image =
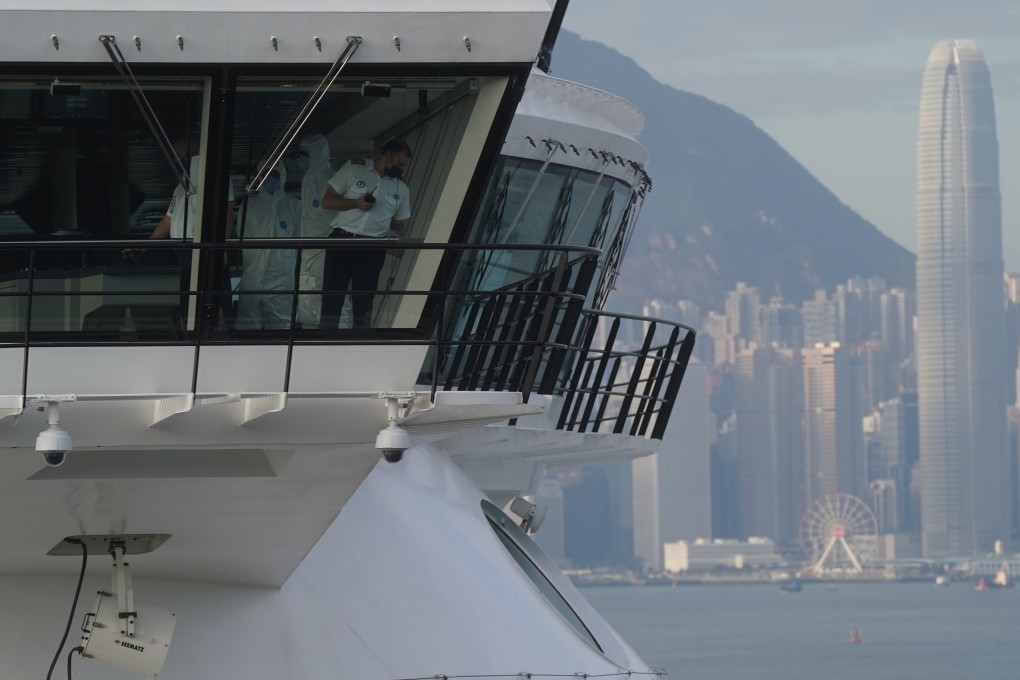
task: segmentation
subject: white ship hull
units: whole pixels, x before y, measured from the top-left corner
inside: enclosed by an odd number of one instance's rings
[[[535,677],[586,672],[590,675],[649,670],[594,612],[585,612],[587,621],[606,649],[602,655],[558,617],[498,542],[479,507],[484,495],[443,452],[427,446],[415,448],[399,466],[379,462],[295,571],[278,588],[135,576],[135,596],[149,604],[174,608],[178,624],[162,678],[238,677],[257,679],[348,677],[402,678],[531,674]],[[0,678],[37,677],[48,667],[64,624],[74,584],[67,576],[5,576],[0,579]],[[107,556],[93,556],[82,600],[90,604],[95,590],[109,588]],[[116,680],[138,676],[84,660],[75,663],[76,678]],[[147,558],[143,554],[131,560],[136,575],[147,573]],[[565,593],[583,608],[581,596],[574,591]],[[222,536],[224,558],[229,551],[230,536]]]

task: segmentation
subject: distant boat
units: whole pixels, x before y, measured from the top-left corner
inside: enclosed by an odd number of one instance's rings
[[[851,629],[850,634],[849,640],[851,644],[861,644],[861,637],[858,629],[859,628],[855,627]]]
[[[1014,584],[1005,569],[1000,569],[991,582],[986,585],[991,588],[1012,588]]]
[[[802,592],[802,584],[798,579],[794,578],[786,581],[780,586],[782,591],[791,592]]]
[[[1004,569],[1000,569],[996,574],[993,579],[987,581],[983,578],[979,578],[975,586],[975,590],[1002,589],[1012,588],[1015,584],[1009,577],[1008,572]]]
[[[950,580],[945,576],[938,576],[934,582],[936,586],[950,586]]]

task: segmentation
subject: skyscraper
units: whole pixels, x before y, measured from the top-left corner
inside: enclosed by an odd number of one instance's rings
[[[861,421],[863,417],[859,370],[850,350],[838,343],[820,344],[801,350],[803,389],[803,413],[806,508],[819,497],[838,493],[848,493],[864,499],[866,487],[866,462]]]
[[[919,397],[922,546],[925,556],[966,555],[991,550],[995,540],[1009,538],[1009,496],[1007,456],[1002,235],[995,118],[989,73],[978,46],[971,40],[941,41],[932,49],[923,78],[918,142],[917,241],[917,360]]]
[[[716,430],[714,419],[710,415],[708,397],[708,369],[703,363],[692,361],[687,370],[670,422],[663,436],[659,453],[633,461],[634,552],[648,570],[659,571],[663,569],[663,543],[712,537],[710,449]]]
[[[782,551],[790,548],[796,543],[798,526],[804,509],[803,470],[801,376],[797,350],[781,348],[752,346],[738,354],[735,365],[737,493],[740,537],[758,536],[772,538]]]

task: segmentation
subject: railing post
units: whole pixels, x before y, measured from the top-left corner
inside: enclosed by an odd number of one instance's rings
[[[671,412],[692,354],[695,342],[696,334],[693,330],[688,330],[681,344],[676,362],[677,366],[674,370],[665,391],[665,398],[661,409],[668,409],[667,414]],[[666,418],[657,418],[651,437],[657,439],[662,439],[669,417]]]
[[[651,321],[648,326],[642,346],[635,361],[629,383],[623,399],[614,429],[614,433],[622,433],[625,422],[639,382],[644,368],[644,364],[649,351],[656,326],[655,322]]]
[[[521,390],[524,402],[527,402],[531,394],[544,350],[550,334],[556,307],[567,269],[567,253],[561,251],[558,258],[559,262],[553,271],[553,275],[547,288],[547,299],[540,317],[541,321],[537,333],[536,341]]]
[[[595,406],[596,397],[595,396],[597,388],[601,385],[612,355],[612,349],[620,327],[620,321],[619,317],[615,317],[610,329],[610,332],[606,340],[605,346],[602,351],[602,357],[599,363],[597,371],[591,384],[592,393],[588,401],[584,412],[582,416],[582,424],[588,422],[591,416]],[[600,418],[605,409],[604,405],[600,409]],[[616,369],[612,371],[612,379],[615,379]]]
[[[34,280],[35,266],[35,249],[31,248],[29,254],[26,311],[24,339],[24,345],[22,375],[22,408],[27,398],[27,385],[29,361],[29,355],[31,343],[31,330],[33,303]]]
[[[666,345],[657,352],[657,367],[654,383],[650,385],[652,394],[656,397],[649,401],[639,416],[639,434],[644,434],[647,430],[648,425],[656,413],[664,407],[658,401],[657,396],[661,393],[663,382],[667,375],[671,375],[670,369],[673,365],[673,358],[679,334],[679,327],[674,327],[670,334],[670,338]]]
[[[575,298],[567,301],[562,316],[559,321],[559,326],[556,342],[557,347],[553,348],[547,361],[539,389],[540,394],[551,394],[554,390],[557,382],[561,381],[563,368],[569,349],[572,345],[571,340],[577,333],[577,324],[584,307],[584,298]],[[596,256],[584,259],[580,264],[572,290],[588,291],[598,265]]]

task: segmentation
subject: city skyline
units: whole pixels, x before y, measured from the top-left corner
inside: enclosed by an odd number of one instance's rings
[[[1019,536],[1017,450],[1007,448],[1007,395],[1020,385],[1015,368],[1020,337],[1020,295],[1011,293],[1003,315],[1004,254],[995,103],[989,72],[973,41],[960,39],[948,43],[956,61],[921,67],[935,40],[910,56],[919,68],[911,88],[910,127],[910,231],[919,257],[917,279],[911,283],[868,274],[817,285],[813,299],[782,299],[775,289],[731,280],[724,300],[672,299],[645,300],[659,318],[679,318],[700,331],[696,353],[708,368],[712,416],[718,428],[711,456],[711,495],[699,501],[713,512],[709,538],[738,539],[767,536],[787,555],[795,553],[796,514],[782,500],[801,510],[822,495],[852,494],[871,505],[881,521],[882,557],[959,557],[989,553]],[[663,481],[654,478],[676,446],[664,441],[658,458],[634,467],[634,553],[655,567],[662,554],[641,535],[640,518],[650,516],[649,529],[665,540],[666,509],[661,499]],[[939,413],[928,407],[927,423],[939,422],[943,431],[920,436],[919,393],[944,402]],[[941,296],[919,304],[912,287],[922,291],[938,290]],[[921,100],[922,85],[937,80],[928,105]],[[918,346],[946,348],[919,359]],[[921,438],[930,442],[922,465]],[[935,309],[943,317],[937,327],[931,319]],[[670,153],[660,143],[653,157]],[[923,307],[930,322],[917,322]],[[656,490],[642,497],[637,488]],[[936,189],[927,188],[934,172]]]
[[[1005,336],[1003,285],[1002,235],[998,167],[998,154],[992,84],[980,47],[972,40],[939,41],[929,55],[921,93],[918,164],[917,362],[920,432],[922,554],[933,558],[990,551],[996,541],[1009,539],[1005,369]]]

